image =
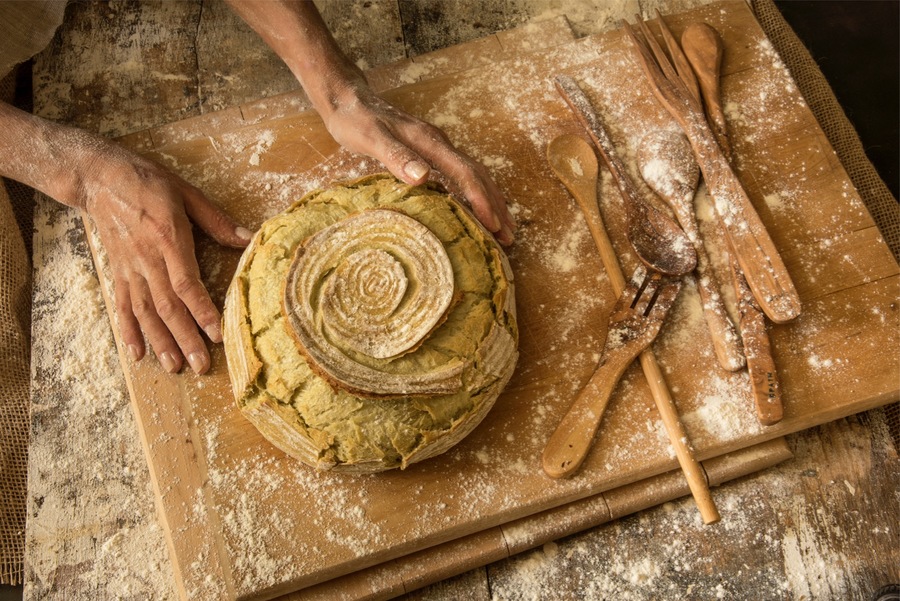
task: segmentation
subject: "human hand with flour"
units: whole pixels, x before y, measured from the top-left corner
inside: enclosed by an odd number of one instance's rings
[[[196,188],[178,176],[108,140],[88,132],[46,121],[0,102],[0,127],[9,134],[0,143],[0,174],[26,184],[64,204],[87,211],[94,222],[108,256],[115,287],[115,304],[122,341],[134,361],[145,357],[144,333],[165,371],[178,372],[186,361],[196,373],[205,373],[210,367],[210,356],[200,330],[214,343],[221,342],[221,316],[202,282],[195,254],[191,221],[222,245],[244,247],[252,233],[236,224]]]
[[[211,363],[203,332],[212,343],[221,342],[220,314],[202,282],[194,248],[191,221],[221,244],[241,249],[252,236],[188,182],[160,166],[100,136],[36,117],[0,102],[0,126],[7,134],[0,142],[0,175],[22,182],[64,204],[85,210],[92,218],[108,256],[115,287],[115,303],[121,339],[133,361],[141,360],[146,354],[145,336],[165,371],[179,372],[186,361],[196,373],[206,373]],[[306,92],[334,139],[349,150],[375,157],[396,177],[414,186],[426,182],[435,170],[454,195],[469,201],[476,218],[504,244],[512,244],[515,225],[503,195],[482,164],[456,149],[441,130],[403,111],[373,93],[361,71],[340,51],[312,1],[228,0],[234,9],[287,64]]]
[[[372,91],[360,70],[342,53],[312,2],[303,0],[263,2],[251,0],[227,0],[232,7],[284,61],[298,80],[335,140],[349,150],[366,154],[378,160],[397,178],[410,184],[423,184],[433,169],[441,174],[453,194],[469,202],[476,217],[503,244],[512,244],[515,222],[507,208],[506,199],[483,165],[456,148],[441,130],[393,106]]]

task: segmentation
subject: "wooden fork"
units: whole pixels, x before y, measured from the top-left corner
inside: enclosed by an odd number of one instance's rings
[[[606,342],[598,367],[546,444],[542,458],[543,469],[547,475],[556,478],[568,477],[579,468],[590,448],[611,395],[625,370],[641,352],[649,346],[656,337],[668,311],[672,305],[680,288],[681,280],[667,277],[641,266],[636,269],[630,281],[618,299],[610,316]]]
[[[789,274],[768,232],[718,144],[708,124],[698,97],[688,89],[662,49],[643,21],[638,19],[641,36],[625,21],[624,28],[633,45],[638,59],[657,98],[680,125],[690,141],[718,214],[750,288],[761,308],[772,321],[779,323],[790,321],[800,313],[800,300]]]

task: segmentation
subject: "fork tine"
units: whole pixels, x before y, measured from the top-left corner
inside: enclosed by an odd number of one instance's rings
[[[635,313],[642,315],[647,315],[655,302],[657,291],[661,283],[662,277],[660,273],[654,271],[647,274],[645,278],[639,294],[632,306]]]
[[[632,274],[631,278],[627,281],[625,286],[617,301],[617,305],[614,310],[629,308],[633,307],[640,296],[644,286],[646,267],[640,264]]]
[[[675,300],[680,290],[682,282],[680,278],[666,278],[657,290],[655,301],[649,309],[647,315],[652,318],[658,317],[662,319],[671,307]]]
[[[661,32],[674,64],[679,77],[689,92],[697,102],[700,102],[700,90],[698,81],[694,72],[688,60],[681,47],[666,24],[660,11],[656,9],[656,18]]]
[[[650,31],[646,23],[638,17],[638,25],[646,41],[647,46],[649,47],[656,59],[658,66],[669,82],[675,84],[681,81],[667,56]]]
[[[642,67],[652,82],[664,81],[665,77],[663,73],[660,69],[653,55],[646,44],[638,35],[631,24],[627,21],[622,21],[622,25],[626,33],[632,42],[635,49],[639,55],[640,63]]]

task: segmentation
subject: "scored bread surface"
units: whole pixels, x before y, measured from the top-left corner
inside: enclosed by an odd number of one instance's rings
[[[429,186],[409,186],[383,173],[310,193],[281,214],[264,223],[244,253],[227,294],[224,315],[224,343],[232,387],[240,410],[270,442],[305,463],[320,469],[354,472],[371,472],[405,466],[442,453],[461,440],[483,419],[509,380],[516,364],[518,335],[515,315],[512,271],[502,249],[465,208],[441,191]]]

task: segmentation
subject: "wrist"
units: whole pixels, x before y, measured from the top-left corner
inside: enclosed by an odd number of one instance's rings
[[[47,195],[64,204],[78,208],[84,208],[84,194],[80,192],[84,186],[84,178],[100,153],[100,149],[110,142],[80,130],[45,120],[7,105],[0,103],[0,125],[8,134],[0,144],[0,174],[25,184]]]
[[[298,78],[315,110],[319,113],[326,125],[330,122],[335,113],[346,110],[363,102],[371,92],[366,81],[361,74],[355,77],[351,74],[329,74],[324,77],[317,77],[308,82]]]
[[[101,154],[100,149],[106,141],[74,128],[49,123],[45,135],[45,142],[53,167],[46,172],[43,192],[62,203],[75,208],[86,209],[88,196],[85,192],[90,175],[98,172],[97,163]]]
[[[300,84],[314,107],[327,123],[330,116],[340,108],[359,99],[369,88],[362,71],[343,53],[331,34],[313,2],[309,1],[277,2],[260,2],[252,0],[227,0],[232,7],[262,38],[283,60]]]

